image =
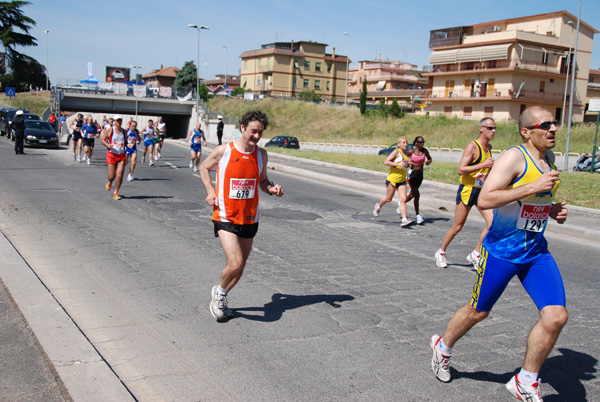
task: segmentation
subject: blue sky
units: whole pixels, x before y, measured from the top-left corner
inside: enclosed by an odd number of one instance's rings
[[[181,66],[187,61],[197,61],[197,31],[186,26],[192,24],[209,26],[210,30],[202,30],[200,36],[200,76],[210,78],[225,73],[226,60],[228,74],[238,74],[241,63],[239,57],[243,51],[260,48],[261,44],[277,41],[310,40],[328,44],[327,53],[335,46],[337,54],[349,54],[354,66],[358,60],[372,60],[381,55],[383,59],[406,61],[421,67],[428,64],[429,51],[428,46],[430,30],[563,10],[577,16],[580,0],[453,0],[431,0],[424,2],[397,0],[303,0],[244,1],[240,0],[205,1],[201,0],[151,1],[143,0],[108,0],[93,2],[77,0],[34,0],[22,10],[38,23],[30,33],[38,39],[38,47],[19,49],[45,65],[47,51],[50,80],[54,83],[72,83],[87,77],[87,63],[92,62],[94,77],[104,79],[105,66],[145,66],[139,72],[144,74],[163,66]],[[581,19],[600,31],[600,0],[583,0]],[[600,69],[600,34],[596,34],[594,43],[591,68]],[[348,31],[350,39],[343,35]]]

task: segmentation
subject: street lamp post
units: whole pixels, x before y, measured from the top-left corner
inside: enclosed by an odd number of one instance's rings
[[[137,86],[138,74],[138,69],[141,68],[142,68],[143,70],[144,66],[130,65],[130,68],[135,68],[136,70],[135,83]],[[138,108],[138,100],[136,95],[135,97],[135,92],[134,90],[135,104],[135,112],[136,120],[137,122]]]
[[[207,64],[206,62],[204,63],[205,69],[205,75],[204,82],[206,85],[207,75],[208,77],[207,68]]]
[[[200,30],[204,29],[205,30],[209,30],[209,28],[205,26],[198,26],[195,24],[188,24],[188,27],[196,29],[198,33],[197,40],[197,73],[196,100],[196,115],[198,118],[199,108],[199,92],[198,94],[199,86],[199,63],[200,35]]]
[[[571,131],[572,121],[572,111],[573,107],[574,95],[575,78],[577,65],[578,43],[580,28],[580,20],[582,4],[581,0],[579,2],[579,9],[577,21],[576,36],[574,55],[572,74],[570,93],[569,106],[569,111],[567,131],[567,136],[565,153],[564,166],[563,166],[565,171],[568,171],[569,167],[568,164],[569,160],[570,142]]]
[[[45,30],[46,36],[46,78],[46,88],[47,92],[49,88],[49,75],[48,56],[48,35],[50,31],[49,30]]]
[[[225,64],[225,72],[224,89],[225,93],[227,93],[227,50],[228,50],[227,46],[224,45],[223,48],[225,48],[226,61]]]
[[[564,127],[564,120],[566,105],[567,90],[568,90],[569,75],[571,60],[572,37],[573,36],[574,24],[571,20],[566,23],[571,26],[571,32],[569,44],[569,51],[567,61],[567,67],[565,85],[563,104],[561,120],[561,127]]]
[[[350,35],[346,32],[342,33],[346,36],[347,36],[347,55],[346,75],[345,94],[345,105],[347,105],[348,84],[349,64],[349,41]]]

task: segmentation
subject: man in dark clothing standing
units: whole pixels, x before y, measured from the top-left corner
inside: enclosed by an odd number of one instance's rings
[[[217,129],[218,145],[222,145],[223,130],[224,128],[223,117],[220,115],[218,115],[218,119],[219,121],[217,125]]]
[[[24,111],[18,110],[15,115],[11,123],[11,128],[15,134],[15,154],[24,154],[23,145],[24,140],[25,122],[22,116]]]

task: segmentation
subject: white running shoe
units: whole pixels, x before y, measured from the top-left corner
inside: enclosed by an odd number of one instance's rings
[[[82,162],[82,159],[80,155],[78,158],[77,156],[77,162],[80,163]]]
[[[82,159],[84,162],[87,158],[87,154],[83,154]]]
[[[401,215],[400,205],[401,205],[400,201],[398,201],[398,206],[396,211],[397,215]]]
[[[506,389],[514,396],[519,400],[523,401],[534,402],[543,402],[540,392],[541,378],[537,381],[530,385],[523,384],[518,381],[518,374],[513,376],[510,381],[506,385]]]
[[[430,343],[431,350],[433,354],[431,363],[433,371],[439,381],[448,382],[451,380],[451,374],[449,368],[449,360],[451,356],[444,355],[440,352],[439,348],[439,344],[442,339],[443,338],[436,334],[431,338]]]
[[[149,166],[153,166],[154,164],[153,160],[151,159],[149,163]]]
[[[193,168],[194,164],[193,165],[193,161],[190,161],[189,166],[190,169]]]
[[[128,174],[127,179],[127,181],[132,181],[134,180],[131,174]]]
[[[87,165],[91,165],[91,161],[88,157],[87,159],[86,162],[87,160]]]
[[[74,152],[73,157],[74,161],[78,160],[77,159],[77,154],[75,153]]]
[[[476,268],[478,268],[479,264],[480,254],[474,250],[466,257],[466,260]]]
[[[418,224],[422,224],[424,221],[425,220],[421,217],[423,216],[417,215],[416,218],[416,223]]]
[[[227,300],[225,295],[220,295],[217,290],[217,286],[213,286],[211,293],[211,302],[209,307],[211,313],[216,320],[221,320],[225,318],[229,318],[233,317],[233,311],[229,308],[227,304]]]
[[[373,211],[373,215],[374,217],[378,217],[381,209],[378,203],[376,203]]]
[[[404,227],[405,227],[411,224],[412,222],[412,220],[407,219],[409,218],[404,218],[403,220],[402,218],[401,226]]]
[[[142,158],[142,163],[146,163],[145,162],[146,159],[144,155]]]
[[[157,152],[157,158],[155,159],[161,158],[161,153],[159,152]]]
[[[193,169],[194,172],[198,172],[198,166],[194,166]]]
[[[447,268],[448,265],[447,264],[445,256],[446,253],[441,251],[441,249],[439,249],[435,254],[436,265],[439,267],[443,268]]]

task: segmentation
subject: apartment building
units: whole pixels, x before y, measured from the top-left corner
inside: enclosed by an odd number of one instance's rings
[[[346,68],[349,59],[345,56],[336,55],[334,47],[331,54],[326,53],[326,44],[308,41],[300,41],[298,42],[277,42],[261,45],[261,49],[246,51],[240,56],[242,60],[241,65],[240,86],[261,95],[291,97],[298,96],[301,92],[313,90],[324,99],[343,100],[345,96]]]
[[[555,12],[430,31],[429,48],[434,51],[430,56],[431,71],[422,74],[428,78],[431,90],[425,101],[427,105],[423,112],[462,118],[479,119],[489,116],[499,120],[517,119],[522,110],[531,105],[541,105],[552,111],[557,119],[561,119],[565,97],[567,69],[572,72],[573,63],[569,63],[569,48],[573,60],[576,37],[577,18],[566,11]],[[573,117],[573,121],[583,121],[584,113],[593,39],[596,29],[581,20],[578,42]],[[567,90],[566,105],[570,104],[568,86]]]
[[[212,93],[216,95],[223,95],[230,94],[233,89],[240,86],[240,76],[235,75],[216,74],[215,79],[209,80],[207,79],[203,81]]]
[[[358,65],[349,69],[348,98],[355,102],[359,101],[363,81],[367,80],[367,102],[378,103],[382,98],[388,106],[395,99],[402,106],[412,110],[419,101],[420,97],[427,96],[429,80],[422,76],[416,65],[398,61],[381,60],[381,56],[376,60],[367,60],[359,61]]]
[[[167,68],[162,68],[143,75],[142,80],[147,86],[153,88],[168,87],[172,87],[178,72],[181,70],[177,67],[165,67]]]

